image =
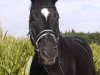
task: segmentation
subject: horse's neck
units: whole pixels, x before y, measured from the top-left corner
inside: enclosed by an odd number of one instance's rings
[[[58,46],[59,54],[63,55],[61,54],[65,52],[67,51],[65,50],[67,47],[67,45],[64,38],[61,36],[60,35],[58,42]]]

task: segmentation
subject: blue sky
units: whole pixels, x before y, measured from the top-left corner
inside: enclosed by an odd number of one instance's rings
[[[58,2],[56,4],[60,17],[60,23],[59,25],[60,29],[62,32],[67,31],[74,29],[75,31],[79,32],[83,31],[84,32],[98,32],[96,31],[100,32],[100,0],[58,0]],[[28,30],[29,11],[30,5],[31,5],[29,0],[0,0],[0,19],[1,25],[6,32],[7,30],[9,35],[10,34],[16,36],[16,37],[21,36],[27,36]]]

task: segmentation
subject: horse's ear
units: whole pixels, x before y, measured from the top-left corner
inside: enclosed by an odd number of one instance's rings
[[[52,0],[52,3],[54,4],[59,0]]]
[[[58,0],[51,0],[54,5]],[[36,0],[31,0],[32,3],[36,2],[34,1]]]
[[[36,1],[33,0],[29,0],[33,3]]]

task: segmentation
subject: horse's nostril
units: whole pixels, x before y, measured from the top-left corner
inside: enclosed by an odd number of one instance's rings
[[[42,53],[45,57],[46,56],[46,52],[44,48],[42,49]]]
[[[54,47],[54,50],[57,50],[57,47]]]
[[[53,48],[56,50],[57,50],[57,47]]]

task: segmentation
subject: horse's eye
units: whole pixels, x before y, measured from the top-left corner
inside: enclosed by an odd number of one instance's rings
[[[57,46],[53,48],[55,49],[53,50],[57,50]]]

